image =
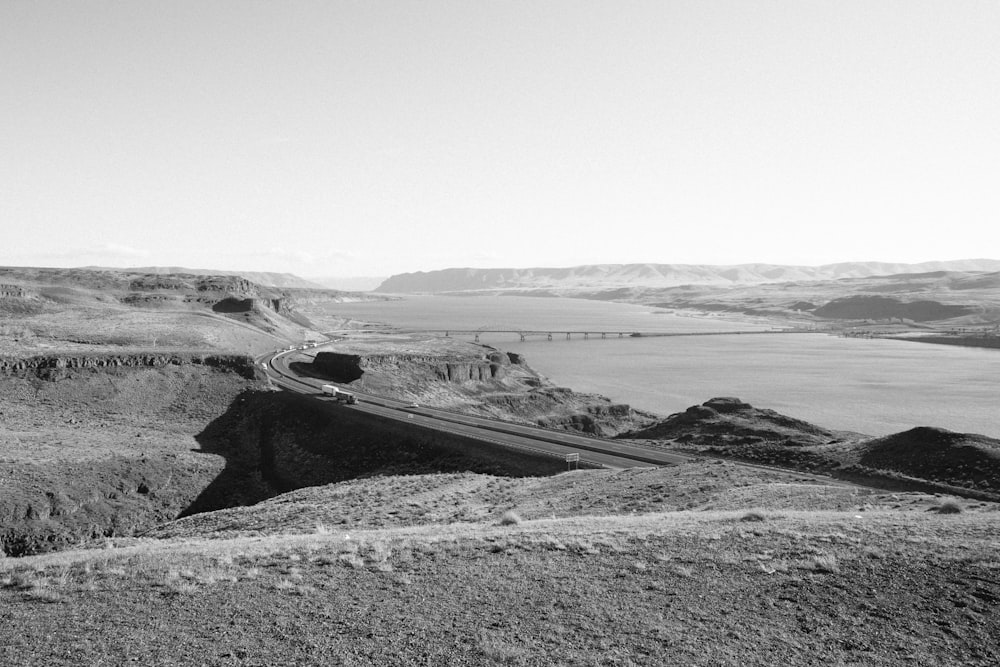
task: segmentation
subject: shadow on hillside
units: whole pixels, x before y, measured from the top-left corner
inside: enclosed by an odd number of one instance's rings
[[[325,373],[313,363],[295,361],[288,364],[289,369],[298,375],[305,377],[310,377],[316,379],[347,384],[351,381],[332,377]]]
[[[251,444],[242,442],[241,427],[244,406],[251,392],[244,392],[233,401],[225,413],[212,421],[195,438],[200,447],[199,453],[219,455],[225,459],[225,466],[221,472],[195,499],[179,516],[180,517],[231,507],[251,505],[284,492],[261,472],[269,468],[266,454]]]
[[[183,516],[237,506],[251,505],[290,490],[372,476],[468,472],[510,477],[543,476],[563,472],[566,463],[558,458],[510,449],[490,443],[383,418],[309,396],[285,392],[248,391],[235,398],[225,413],[208,424],[196,437],[201,452],[225,457],[225,468],[179,516]]]
[[[217,302],[212,307],[213,311],[219,313],[243,313],[252,311],[254,301],[251,299],[238,299],[230,297]]]

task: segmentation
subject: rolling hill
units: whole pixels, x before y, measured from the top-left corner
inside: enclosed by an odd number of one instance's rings
[[[975,259],[915,264],[872,262],[847,262],[812,267],[754,263],[727,266],[684,264],[599,264],[560,268],[452,268],[434,271],[397,274],[386,279],[375,291],[390,293],[428,293],[497,290],[562,289],[605,289],[626,287],[647,288],[661,288],[692,284],[697,285],[728,286],[870,277],[883,275],[945,271],[981,272],[1000,271],[1000,260]]]

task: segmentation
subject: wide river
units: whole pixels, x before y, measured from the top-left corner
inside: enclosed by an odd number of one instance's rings
[[[483,334],[481,342],[524,355],[531,366],[558,384],[580,391],[597,393],[644,410],[666,415],[716,396],[736,396],[758,407],[767,408],[829,428],[883,436],[922,424],[1000,437],[1000,351],[899,341],[844,338],[823,334],[801,333],[607,339],[557,336],[551,341],[532,337],[522,343],[516,334]],[[329,313],[417,329],[469,329],[488,328],[670,332],[763,330],[767,327],[715,318],[682,317],[652,307],[573,299],[526,297],[473,297],[419,296],[396,301],[335,304],[325,308]]]

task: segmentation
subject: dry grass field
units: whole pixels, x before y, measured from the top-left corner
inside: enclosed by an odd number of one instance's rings
[[[996,665],[1000,568],[996,506],[963,503],[958,514],[940,513],[943,502],[932,497],[877,495],[855,489],[821,489],[791,493],[783,481],[760,482],[742,487],[748,509],[697,509],[610,514],[555,510],[556,519],[539,513],[549,490],[544,483],[448,476],[442,480],[382,479],[310,490],[239,512],[182,521],[164,529],[175,537],[111,540],[89,549],[0,561],[1,661],[23,665],[131,664],[292,665],[828,665]],[[373,528],[334,516],[373,506],[389,515],[412,505],[460,510],[491,485],[505,490],[487,502],[493,515],[423,523],[398,520],[390,527]],[[671,472],[569,473],[546,480],[549,487],[626,490],[649,476],[668,483]],[[709,506],[730,493],[704,495]],[[292,514],[309,515],[280,529]]]

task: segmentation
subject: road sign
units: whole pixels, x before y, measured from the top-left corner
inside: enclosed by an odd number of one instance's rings
[[[566,462],[578,462],[580,459],[580,453],[571,453],[565,455]]]

